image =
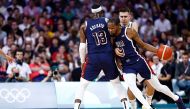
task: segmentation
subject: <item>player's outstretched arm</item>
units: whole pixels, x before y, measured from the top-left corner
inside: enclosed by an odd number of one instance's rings
[[[80,33],[80,39],[79,52],[81,63],[81,67],[83,70],[84,61],[85,63],[86,49],[86,42],[85,29],[85,25],[81,25],[79,33]]]
[[[13,58],[7,55],[1,50],[0,51],[0,55],[4,58],[9,62],[13,62],[15,60]]]
[[[139,37],[138,33],[134,30],[129,28],[128,30],[127,28],[127,33],[128,37],[136,41],[139,46],[144,49],[150,51],[154,53],[157,53],[157,48],[147,43],[143,42],[141,38]]]

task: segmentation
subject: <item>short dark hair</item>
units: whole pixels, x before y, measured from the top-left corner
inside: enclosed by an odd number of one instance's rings
[[[128,8],[127,7],[119,9],[119,12],[127,12],[131,13],[131,10]]]
[[[24,56],[24,50],[20,48],[16,50],[14,55],[16,56],[17,52],[22,52]]]
[[[120,25],[120,20],[117,18],[111,18],[113,19],[109,19],[108,22],[109,23],[114,23],[116,25]]]
[[[189,53],[186,51],[182,54],[185,55],[189,56]]]

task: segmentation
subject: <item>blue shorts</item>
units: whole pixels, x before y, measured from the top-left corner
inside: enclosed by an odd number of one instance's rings
[[[139,73],[142,78],[146,79],[150,79],[151,78],[151,74],[154,74],[152,70],[149,66],[148,64],[143,58],[139,57],[138,61],[130,65],[128,65],[124,63],[123,64],[123,73],[127,73],[125,74],[129,73],[133,73],[138,74]]]
[[[82,70],[82,74],[81,76],[85,79],[91,81],[95,80],[98,76],[101,70],[103,70],[103,71],[105,75],[108,80],[112,80],[118,77],[119,76],[119,72],[117,68],[115,63],[115,59],[112,53],[97,53],[95,54],[88,54],[88,55],[86,59],[85,64]]]

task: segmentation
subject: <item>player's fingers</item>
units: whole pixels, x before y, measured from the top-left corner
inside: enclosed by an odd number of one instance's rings
[[[119,51],[121,50],[119,48],[115,48],[115,51],[116,55],[120,56],[121,57],[125,56],[124,55],[124,53]]]

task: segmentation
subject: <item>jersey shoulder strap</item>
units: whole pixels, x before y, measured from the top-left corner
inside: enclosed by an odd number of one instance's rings
[[[129,22],[127,26],[127,28],[132,28],[132,23],[134,22]]]

